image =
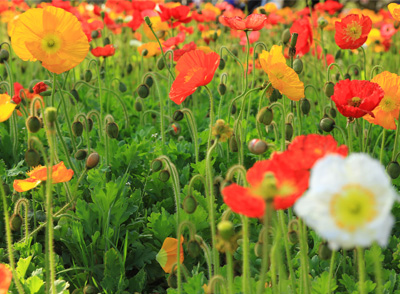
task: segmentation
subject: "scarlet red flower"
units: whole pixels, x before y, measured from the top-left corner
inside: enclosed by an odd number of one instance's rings
[[[182,48],[183,49],[176,49],[174,52],[174,61],[177,62],[184,54],[188,52],[196,49],[196,45],[193,41],[189,43],[184,45]]]
[[[384,97],[384,91],[378,84],[367,81],[357,80],[342,80],[337,83],[334,88],[334,95],[330,97],[334,101],[339,112],[346,117],[353,118],[360,118],[369,113],[373,117],[375,116],[372,112]]]
[[[217,53],[213,52],[207,54],[200,50],[194,50],[184,54],[177,63],[176,69],[179,73],[172,85],[169,95],[170,99],[179,105],[186,99],[186,97],[194,93],[199,86],[204,86],[211,82],[215,72],[219,65],[220,57]]]
[[[342,49],[356,49],[363,45],[367,39],[372,27],[372,23],[371,19],[367,16],[361,15],[361,19],[358,14],[350,14],[344,18],[339,22],[335,22],[335,27],[336,31],[335,36],[335,41],[338,46]]]
[[[324,12],[328,12],[331,16],[332,15],[339,11],[343,8],[343,4],[339,3],[338,1],[328,0],[323,3],[319,3],[315,5],[315,9],[318,11]]]
[[[313,41],[313,37],[311,25],[309,19],[310,18],[304,18],[294,21],[292,26],[290,29],[290,34],[297,33],[298,37],[296,45],[296,54],[300,56],[302,56],[309,52],[311,45]]]
[[[226,22],[227,26],[228,26],[232,29],[239,30],[246,30],[257,31],[262,29],[267,19],[267,16],[262,14],[252,14],[243,19],[239,16],[231,17],[223,16],[223,18]]]
[[[8,290],[10,286],[12,278],[12,273],[10,269],[3,264],[0,264],[0,292],[1,294],[5,293],[4,294],[8,293]]]
[[[91,50],[91,52],[94,56],[99,57],[106,57],[113,56],[115,53],[115,49],[113,45],[107,45],[104,47],[97,47]]]
[[[152,10],[155,8],[156,4],[154,1],[138,0],[133,0],[132,3],[132,8],[135,10],[141,11],[146,10]]]
[[[44,82],[40,82],[36,84],[33,88],[33,90],[35,94],[39,94],[47,90],[47,86]]]
[[[185,33],[181,32],[177,35],[178,36],[172,37],[168,39],[163,43],[163,47],[174,47],[185,41],[185,37],[186,37]]]
[[[188,23],[191,21],[191,17],[187,15],[190,13],[190,9],[188,6],[180,5],[176,7],[170,8],[169,8],[162,5],[159,6],[161,11],[159,14],[162,21],[170,21],[173,23],[172,26],[174,28],[178,26],[182,23]]]

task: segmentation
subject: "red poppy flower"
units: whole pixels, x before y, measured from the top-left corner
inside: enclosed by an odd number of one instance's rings
[[[132,9],[140,11],[147,10],[152,10],[155,8],[156,4],[154,1],[136,0],[133,0],[131,6],[132,4]]]
[[[184,32],[190,35],[193,34],[194,30],[194,28],[192,27],[186,27],[182,25],[181,24],[178,28],[180,32]]]
[[[12,274],[9,268],[4,265],[5,264],[0,264],[0,292],[1,294],[5,293],[4,294],[8,293],[8,290],[10,286],[12,278]]]
[[[339,11],[343,8],[343,4],[339,3],[338,1],[328,0],[323,3],[319,3],[315,5],[315,9],[318,11],[323,12],[327,12],[331,15],[332,15]]]
[[[115,49],[113,45],[107,45],[103,47],[97,47],[91,50],[91,52],[94,56],[99,57],[106,57],[113,56],[115,53]]]
[[[285,154],[278,154],[271,159],[256,162],[253,167],[248,170],[246,177],[250,187],[246,188],[233,184],[223,189],[222,193],[224,201],[234,212],[250,217],[254,217],[261,218],[264,214],[266,199],[273,197],[274,209],[286,209],[292,206],[295,202],[304,192],[308,186],[308,181],[309,173],[302,171],[295,171],[280,158]],[[276,189],[271,187],[276,186]]]
[[[179,105],[186,99],[186,97],[194,93],[199,86],[204,86],[211,82],[215,72],[219,65],[220,57],[217,53],[213,52],[207,54],[200,50],[194,50],[184,54],[177,63],[176,69],[179,73],[172,85],[169,95],[170,99]]]
[[[223,18],[226,22],[227,26],[228,26],[232,29],[239,30],[248,30],[257,31],[262,29],[267,19],[267,16],[262,14],[252,14],[243,19],[239,16],[231,17],[223,16]]]
[[[134,10],[132,15],[132,19],[126,24],[126,26],[131,28],[133,32],[139,29],[141,25],[144,21],[144,19],[142,15],[139,10]],[[146,1],[135,1],[138,2],[148,2]]]
[[[335,41],[338,46],[342,49],[356,49],[363,45],[367,39],[372,27],[372,23],[371,19],[367,16],[361,15],[361,19],[358,14],[350,14],[342,19],[340,22],[335,22],[335,27],[336,31],[335,36]]]
[[[40,82],[36,84],[33,88],[33,90],[35,94],[39,94],[47,90],[47,86],[44,82]]]
[[[174,61],[177,62],[184,54],[188,52],[196,49],[196,45],[193,41],[189,43],[184,45],[182,48],[183,49],[176,49],[174,52]]]
[[[170,21],[173,23],[172,26],[174,28],[178,26],[182,23],[188,23],[191,21],[191,17],[187,15],[190,13],[190,9],[188,6],[180,5],[176,7],[170,8],[169,8],[162,5],[159,6],[161,11],[159,14],[162,21]]]
[[[338,81],[334,88],[334,95],[330,97],[334,101],[339,112],[346,117],[353,118],[360,118],[369,113],[373,117],[375,116],[372,112],[384,97],[384,91],[378,84],[367,81],[359,80],[347,80]]]
[[[172,47],[174,47],[185,41],[185,37],[186,37],[185,33],[181,32],[177,35],[178,36],[172,37],[166,40],[163,44],[163,46],[167,48]]]
[[[293,22],[292,26],[290,29],[290,34],[297,33],[298,37],[296,45],[296,54],[300,56],[300,57],[304,55],[310,51],[310,48],[313,41],[313,37],[311,25],[308,17],[300,19],[299,19]]]

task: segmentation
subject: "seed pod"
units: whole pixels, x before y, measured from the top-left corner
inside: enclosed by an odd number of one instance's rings
[[[184,209],[186,213],[190,214],[194,213],[197,207],[197,202],[195,198],[191,195],[187,195],[189,196],[186,196],[183,202],[183,209]]]
[[[268,148],[268,146],[266,142],[262,140],[258,139],[253,139],[249,142],[248,147],[249,151],[254,154],[259,155],[264,153]]]
[[[283,44],[287,44],[289,41],[291,37],[290,31],[289,29],[285,29],[282,34],[282,38],[281,36],[282,42]]]
[[[298,74],[300,74],[303,70],[303,63],[301,59],[297,58],[296,58],[293,63],[293,70]]]
[[[18,214],[12,214],[10,218],[10,227],[12,231],[16,231],[20,230],[23,221],[21,216]]]
[[[110,40],[107,36],[106,38],[104,38],[103,42],[103,46],[109,45],[110,44]]]
[[[80,161],[86,159],[88,151],[87,153],[87,150],[83,149],[80,149],[79,151],[78,149],[74,156],[76,160]]]
[[[132,64],[129,63],[127,67],[127,72],[128,76],[133,70],[133,68]]]
[[[234,134],[230,137],[229,142],[229,147],[231,152],[238,152],[238,140]]]
[[[222,70],[225,68],[225,61],[222,57],[220,60],[219,67],[219,69]]]
[[[293,129],[293,125],[290,123],[286,123],[285,126],[285,138],[287,141],[291,141],[291,140],[293,136],[294,131]]]
[[[77,137],[81,137],[83,133],[84,127],[82,122],[78,121],[74,121],[72,125],[72,133]]]
[[[93,128],[94,123],[92,119],[87,117],[88,126],[89,128],[89,133]]]
[[[325,87],[324,91],[326,96],[329,98],[334,94],[334,86],[335,86],[333,82],[328,81],[328,82],[325,83]]]
[[[171,129],[170,134],[174,136],[179,136],[181,132],[181,125],[180,127],[179,123],[175,122],[170,125]]]
[[[299,241],[299,237],[297,231],[293,230],[290,230],[287,235],[289,242],[293,244],[297,244]]]
[[[39,165],[40,161],[40,156],[38,152],[36,150],[32,149],[28,149],[25,154],[25,161],[29,167],[35,167]]]
[[[400,166],[397,161],[393,161],[389,163],[387,167],[387,172],[392,179],[397,179],[399,177],[400,173]]]
[[[139,97],[143,98],[147,98],[149,96],[150,92],[150,91],[149,87],[145,84],[141,84],[137,89],[137,94],[138,92]]]
[[[182,111],[178,110],[176,110],[173,115],[173,120],[176,121],[181,121],[184,117],[184,113]]]
[[[27,118],[26,125],[30,133],[36,133],[41,129],[42,125],[41,121],[40,120],[37,116],[31,116]]]
[[[86,167],[88,170],[96,167],[98,164],[100,160],[100,157],[98,153],[94,152],[88,156],[88,157],[86,161]]]
[[[332,252],[327,245],[327,243],[326,242],[322,242],[319,247],[318,254],[321,260],[329,260],[331,258]]]
[[[9,52],[5,49],[0,49],[0,63],[2,64],[9,59]]]
[[[125,84],[121,82],[119,84],[119,90],[121,93],[125,93],[127,90],[127,88]]]
[[[198,257],[200,254],[202,250],[198,241],[196,240],[190,240],[187,245],[187,250],[190,256],[194,258]]]
[[[109,137],[113,139],[115,139],[117,138],[119,133],[119,129],[118,125],[114,122],[109,122],[111,123],[107,123],[106,128],[106,132]]]
[[[90,285],[86,285],[83,290],[83,293],[86,294],[97,294],[98,292],[98,290],[93,286],[89,284]]]
[[[163,165],[162,161],[158,159],[154,159],[151,164],[151,168],[152,172],[157,172],[161,170],[163,166]]]
[[[141,112],[143,110],[143,106],[142,99],[138,97],[135,102],[134,106],[136,111]]]
[[[234,231],[234,227],[232,222],[228,221],[224,220],[226,221],[221,221],[217,226],[218,232],[220,236],[223,240],[228,241],[232,238],[235,232]]]
[[[160,70],[164,69],[165,65],[164,59],[161,57],[160,57],[157,62],[157,68]]]
[[[92,74],[91,69],[90,71],[89,69],[85,71],[84,78],[87,83],[88,83],[90,82],[92,78]]]
[[[304,98],[300,100],[300,104],[301,110],[304,115],[306,115],[310,112],[311,108],[311,104],[309,100],[306,98]]]
[[[332,118],[328,117],[324,117],[320,122],[320,128],[325,132],[330,132],[334,129],[335,125],[335,121]]]
[[[227,88],[225,84],[221,83],[220,83],[218,87],[218,91],[221,96],[225,95]]]
[[[150,89],[154,83],[153,77],[151,76],[147,76],[146,81],[145,79],[145,83]]]
[[[162,170],[161,170],[159,174],[159,180],[163,182],[167,182],[169,180],[170,176],[170,172],[166,169]]]
[[[257,120],[258,122],[267,126],[268,125],[270,125],[273,119],[273,110],[269,107],[265,107],[261,109],[257,115]]]

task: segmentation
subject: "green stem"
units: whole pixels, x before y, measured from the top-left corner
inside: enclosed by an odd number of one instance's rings
[[[356,251],[357,251],[358,266],[359,282],[359,290],[360,294],[366,294],[365,281],[366,274],[365,270],[365,266],[363,250],[361,247],[357,247]]]
[[[386,129],[383,129],[383,132],[381,144],[380,157],[380,161],[382,165],[383,163],[384,149],[385,145],[386,133]]]
[[[242,287],[243,293],[251,293],[250,286],[249,288],[250,273],[249,252],[249,222],[248,217],[244,216],[242,216],[242,232],[243,244],[242,242],[243,250],[243,272]]]
[[[308,241],[307,233],[305,225],[302,221],[303,220],[299,219],[299,229],[300,245],[301,265],[301,269],[304,288],[302,293],[308,294],[311,293],[310,288],[309,276],[308,255],[308,250],[307,239]]]
[[[231,254],[230,250],[226,250],[227,269],[227,275],[228,289],[228,293],[230,294],[234,294],[233,275],[233,263],[232,252]]]
[[[353,152],[353,143],[352,132],[352,128],[351,130],[352,126],[350,122],[347,127],[348,135],[348,143],[349,153]]]
[[[212,134],[212,128],[214,121],[214,101],[212,93],[207,86],[204,86],[209,96],[210,105],[209,116],[210,120],[209,129],[209,135],[208,140],[207,149],[210,149]]]
[[[328,294],[331,294],[331,282],[334,277],[333,271],[335,267],[336,252],[334,249],[331,254],[330,266],[329,270],[328,285]]]
[[[373,254],[374,267],[375,275],[375,280],[377,285],[376,289],[376,293],[379,294],[383,294],[382,272],[382,265],[381,260],[380,258],[381,254]],[[375,243],[374,243],[373,247],[379,248],[379,246]]]
[[[400,122],[399,124],[400,114],[397,121],[396,129],[396,133],[395,136],[393,149],[392,156],[392,161],[395,161],[395,156],[397,153],[398,146],[398,142],[400,130]]]
[[[262,244],[262,262],[260,275],[259,280],[260,278],[259,285],[257,291],[258,294],[263,294],[265,291],[265,280],[267,271],[269,264],[269,231],[271,215],[272,208],[272,204],[270,201],[266,200],[265,202],[264,221],[263,243]]]

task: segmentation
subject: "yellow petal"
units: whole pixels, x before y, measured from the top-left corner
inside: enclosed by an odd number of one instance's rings
[[[34,188],[40,184],[41,182],[42,181],[31,178],[29,178],[25,180],[15,180],[13,184],[15,191],[20,192],[25,192],[30,190]]]
[[[17,105],[11,101],[11,99],[9,95],[5,94],[0,94],[0,122],[3,122],[9,119]]]

